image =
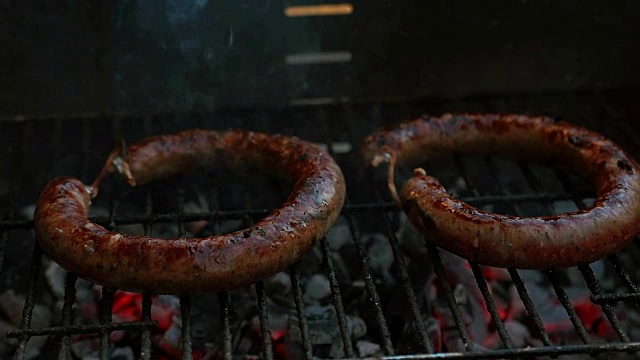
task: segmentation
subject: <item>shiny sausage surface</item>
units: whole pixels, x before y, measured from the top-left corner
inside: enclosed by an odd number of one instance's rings
[[[185,294],[198,292],[228,290],[247,286],[285,269],[310,250],[329,230],[342,208],[345,196],[345,182],[341,170],[330,156],[315,145],[297,138],[237,130],[221,132],[202,130],[190,130],[181,133],[150,138],[128,147],[125,155],[116,157],[109,168],[110,171],[122,171],[132,185],[145,183],[196,168],[221,164],[240,169],[249,167],[263,170],[292,180],[293,191],[286,201],[269,215],[248,228],[230,234],[194,239],[159,239],[146,236],[133,236],[112,232],[86,219],[94,189],[73,178],[67,177],[53,179],[39,196],[34,220],[37,239],[44,252],[64,268],[80,277],[108,287],[132,291],[147,291],[158,294]]]
[[[595,203],[586,209],[554,216],[522,217],[493,214],[479,210],[449,195],[436,178],[427,175],[423,169],[414,169],[414,176],[405,182],[397,198],[413,225],[431,241],[443,248],[467,259],[484,265],[533,269],[574,266],[599,260],[624,248],[640,230],[640,165],[612,141],[597,133],[585,128],[564,123],[555,123],[551,118],[490,114],[446,114],[440,117],[425,117],[384,129],[368,137],[361,148],[368,163],[378,166],[380,159],[393,157],[400,166],[414,166],[431,158],[455,154],[488,154],[522,160],[542,162],[575,172],[592,181],[598,191]]]

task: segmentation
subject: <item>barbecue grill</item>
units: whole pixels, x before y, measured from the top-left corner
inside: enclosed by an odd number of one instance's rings
[[[38,108],[30,115],[7,114],[0,121],[0,184],[0,303],[4,316],[0,322],[7,336],[0,345],[2,356],[53,358],[227,359],[260,357],[265,359],[326,358],[450,359],[602,357],[631,359],[640,351],[640,274],[637,269],[640,241],[600,262],[575,268],[534,271],[489,268],[465,261],[432,246],[412,230],[388,193],[384,175],[366,167],[357,153],[361,140],[377,128],[423,115],[450,112],[496,112],[547,115],[594,129],[617,142],[634,157],[640,159],[640,127],[633,121],[639,113],[640,87],[619,85],[615,86],[587,86],[587,90],[560,86],[561,90],[528,89],[518,92],[509,87],[493,94],[477,95],[418,90],[412,95],[344,98],[340,90],[319,83],[315,86],[331,92],[322,98],[302,91],[288,96],[284,107],[275,98],[232,101],[214,109],[193,110],[148,108],[86,113]],[[335,227],[310,254],[284,272],[242,290],[164,299],[146,294],[135,296],[116,289],[101,288],[58,270],[35,243],[31,218],[35,199],[48,180],[63,174],[91,183],[114,144],[123,139],[131,143],[153,135],[177,132],[191,128],[223,129],[235,128],[297,136],[325,147],[342,168],[347,181],[348,199]],[[271,212],[288,194],[289,184],[256,173],[240,174],[224,169],[212,169],[133,189],[114,177],[107,178],[93,206],[92,220],[112,230],[164,237],[192,236],[225,232],[246,226]],[[459,155],[423,164],[427,172],[439,178],[447,189],[472,205],[500,213],[525,216],[546,215],[586,208],[595,196],[592,186],[562,169],[486,156]],[[352,55],[333,53],[319,61],[348,61]],[[287,57],[290,66],[303,66],[308,57]],[[255,6],[267,12],[273,6]],[[170,309],[168,317],[158,309]]]

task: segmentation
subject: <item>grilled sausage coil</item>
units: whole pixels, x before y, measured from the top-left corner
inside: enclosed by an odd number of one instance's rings
[[[132,291],[146,291],[158,294],[185,294],[198,292],[230,290],[248,285],[285,269],[310,250],[329,230],[342,208],[345,196],[345,182],[342,172],[332,158],[317,146],[297,138],[235,130],[223,132],[200,130],[190,130],[181,133],[150,138],[127,148],[126,155],[120,154],[111,161],[108,170],[121,172],[132,185],[142,184],[198,167],[212,166],[221,162],[232,168],[254,167],[269,171],[292,180],[294,189],[284,204],[269,215],[248,228],[230,234],[194,239],[159,239],[146,236],[132,236],[111,232],[87,219],[88,210],[97,190],[85,185],[77,179],[66,177],[54,179],[45,188],[38,199],[34,222],[38,241],[45,253],[67,270],[83,278],[108,287]]]
[[[596,261],[620,250],[640,231],[640,165],[616,144],[597,133],[584,128],[563,123],[555,123],[551,118],[488,114],[481,115],[461,114],[446,114],[440,117],[424,117],[379,131],[365,139],[362,149],[366,162],[375,166],[391,158],[400,166],[414,166],[433,157],[458,153],[490,154],[523,160],[544,162],[573,171],[592,181],[597,189],[597,197],[594,203],[586,209],[554,216],[534,217],[521,217],[493,214],[479,210],[449,195],[440,183],[420,168],[414,169],[414,176],[405,182],[397,199],[413,225],[423,233],[429,241],[468,260],[489,266],[535,269],[576,266]],[[395,192],[395,185],[390,183],[391,192]],[[390,179],[394,173],[390,165]]]

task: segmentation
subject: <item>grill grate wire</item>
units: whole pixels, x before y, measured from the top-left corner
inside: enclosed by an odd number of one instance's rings
[[[594,344],[560,282],[557,270],[544,271],[584,345],[559,346],[553,344],[517,270],[507,269],[545,347],[514,349],[478,264],[470,264],[478,287],[506,349],[483,352],[476,352],[450,286],[438,250],[427,243],[427,249],[437,277],[445,291],[446,301],[452,313],[458,334],[467,352],[463,353],[433,354],[434,349],[421,317],[421,309],[399,248],[399,243],[392,228],[386,211],[395,210],[395,205],[384,200],[381,191],[370,180],[371,194],[375,195],[375,202],[362,204],[348,200],[343,212],[358,250],[362,274],[382,340],[382,346],[386,355],[394,355],[394,349],[389,328],[371,272],[368,257],[361,238],[360,214],[373,211],[384,224],[394,256],[399,278],[406,293],[415,327],[425,354],[402,355],[407,359],[452,358],[512,358],[583,353],[595,354],[613,351],[639,351],[640,343],[631,342],[610,305],[620,301],[629,301],[640,307],[640,293],[629,272],[623,268],[616,254],[608,259],[618,276],[626,286],[628,293],[606,294],[590,266],[582,265],[579,269],[592,294],[592,301],[601,306],[605,315],[620,339],[620,343]],[[71,325],[71,310],[75,296],[76,276],[67,274],[61,325],[37,329],[30,329],[37,288],[37,279],[42,270],[42,252],[35,244],[20,329],[7,334],[18,339],[19,344],[15,359],[22,359],[30,337],[51,334],[59,336],[59,359],[69,359],[70,335],[94,333],[101,337],[100,359],[109,359],[109,333],[117,329],[140,330],[142,346],[141,358],[150,359],[151,342],[150,335],[155,322],[151,321],[151,295],[143,294],[143,321],[127,323],[113,323],[111,313],[114,290],[103,289],[99,325]],[[422,106],[403,103],[389,110],[387,105],[373,104],[366,118],[372,118],[375,124],[385,123],[385,111],[398,114],[396,122],[426,111],[446,111],[447,106],[460,110],[479,111],[509,111],[514,108],[553,115],[563,108],[562,116],[584,119],[586,126],[597,126],[582,108],[588,99],[597,99],[607,117],[615,120],[614,134],[638,146],[640,134],[625,122],[625,118],[608,100],[611,95],[598,91],[584,94],[536,94],[526,97],[502,97],[486,100],[454,101],[441,109],[432,105]],[[553,194],[541,192],[526,164],[519,165],[533,193],[529,195],[508,194],[500,181],[499,170],[490,158],[485,160],[503,195],[485,194],[470,179],[464,163],[457,157],[455,163],[459,173],[473,193],[473,197],[462,198],[473,205],[496,203],[510,203],[516,213],[520,212],[518,204],[532,200],[550,210],[552,200],[571,200],[580,208],[584,208],[583,194],[572,192],[570,182],[560,173],[556,173],[564,188]],[[181,211],[168,214],[154,214],[151,196],[147,194],[146,214],[139,216],[118,216],[118,198],[111,203],[109,216],[94,218],[98,222],[116,230],[119,225],[144,223],[145,234],[151,234],[154,223],[177,222],[183,235],[185,221],[202,220],[241,219],[249,222],[252,217],[266,215],[270,210],[249,208],[242,211],[223,211],[219,209],[219,188],[215,187],[215,208],[203,213],[186,214]],[[349,358],[356,356],[349,331],[340,287],[326,239],[320,245],[323,256],[322,267],[329,280],[345,354]],[[295,264],[291,269],[294,300],[301,330],[305,358],[313,356],[305,318],[299,269]],[[268,359],[273,358],[269,317],[263,281],[259,281],[255,287],[263,340],[263,356]],[[371,130],[358,125],[366,120],[354,105],[343,104],[341,110],[345,121],[340,122],[342,129],[356,142]],[[217,296],[222,323],[223,356],[230,360],[233,349],[230,315],[232,305],[225,291]],[[0,259],[4,260],[4,246],[11,238],[12,231],[32,228],[32,221],[16,220],[10,215],[0,222]],[[181,296],[180,301],[183,318],[183,359],[191,359],[191,297]],[[81,123],[82,140],[81,179],[86,182],[90,171],[89,149],[92,132],[91,119],[83,119]],[[326,108],[320,107],[316,112],[318,122],[322,125],[323,141],[336,159],[341,158],[332,149],[333,133],[328,127]],[[51,152],[56,159],[61,153],[61,135],[64,119],[55,119],[53,128]],[[25,158],[30,152],[26,144],[34,130],[32,123],[27,121],[23,129],[22,153]],[[119,117],[112,120],[113,136],[117,138],[124,134],[123,120]],[[148,134],[154,128],[153,117],[146,116],[141,119]],[[177,188],[181,204],[184,199],[184,187]],[[47,173],[59,173],[53,161]],[[29,176],[28,171],[21,171],[19,178],[25,181]],[[261,112],[259,116],[270,118],[267,113]]]

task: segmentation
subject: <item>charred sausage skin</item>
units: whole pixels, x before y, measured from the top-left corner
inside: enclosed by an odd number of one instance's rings
[[[404,184],[400,193],[401,205],[413,225],[435,244],[464,258],[484,265],[533,269],[574,266],[599,260],[624,248],[640,230],[640,165],[611,140],[588,129],[564,123],[555,123],[551,118],[492,114],[446,114],[440,117],[424,117],[382,130],[368,137],[363,144],[362,151],[367,162],[373,164],[382,152],[394,152],[399,165],[414,166],[433,157],[458,153],[490,154],[523,160],[543,162],[578,173],[592,181],[597,190],[597,198],[592,206],[580,211],[545,217],[519,217],[493,214],[481,211],[449,195],[437,180],[420,169]]]
[[[92,189],[76,179],[68,177],[54,179],[43,190],[38,200],[34,221],[38,241],[45,253],[67,270],[83,278],[108,287],[132,291],[146,291],[157,294],[186,294],[207,291],[229,290],[246,286],[285,269],[310,250],[329,230],[342,208],[345,196],[345,182],[341,170],[330,156],[315,145],[297,138],[237,130],[222,132],[202,130],[191,130],[176,134],[150,138],[127,148],[126,156],[115,160],[111,172],[126,165],[130,170],[129,183],[142,184],[198,167],[213,166],[220,162],[235,168],[253,167],[276,172],[293,181],[293,192],[282,206],[249,228],[227,234],[205,238],[185,239],[160,239],[144,236],[132,236],[111,232],[87,219]]]

